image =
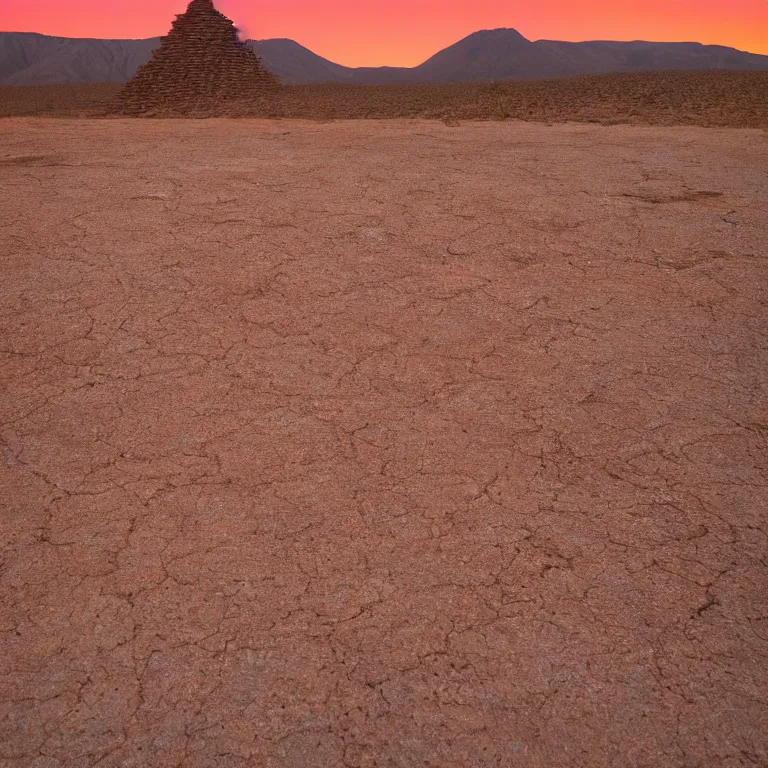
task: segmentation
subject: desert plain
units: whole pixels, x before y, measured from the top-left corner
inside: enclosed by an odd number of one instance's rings
[[[758,129],[463,121],[113,120],[12,118],[0,121],[0,591],[0,764],[5,768],[191,768],[632,767],[728,768],[768,765],[768,399],[768,134]]]
[[[183,115],[204,117],[219,116],[322,120],[361,119],[439,119],[449,123],[470,120],[519,120],[552,123],[577,122],[607,125],[618,124],[752,128],[768,130],[768,72],[708,71],[645,72],[574,76],[549,79],[437,84],[365,85],[339,84],[289,85],[266,97],[245,97],[225,105],[206,101],[196,109],[186,108]],[[121,84],[88,83],[0,87],[0,117],[103,117],[120,110]],[[146,116],[160,117],[175,116],[172,107]]]

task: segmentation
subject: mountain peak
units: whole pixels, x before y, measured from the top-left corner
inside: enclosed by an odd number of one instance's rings
[[[498,63],[506,59],[523,56],[528,51],[534,49],[534,45],[516,30],[509,28],[478,30],[431,57],[419,67],[428,79],[493,79],[498,69]]]
[[[518,41],[531,42],[514,28],[508,28],[502,27],[499,28],[479,30],[464,38],[465,40],[482,38],[487,39],[511,41]]]

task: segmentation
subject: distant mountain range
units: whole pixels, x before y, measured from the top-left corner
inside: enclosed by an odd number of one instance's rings
[[[512,28],[478,31],[441,51],[416,67],[345,67],[323,58],[290,39],[273,39],[249,42],[263,58],[267,66],[285,83],[342,83],[375,84],[429,82],[456,82],[543,78],[568,75],[657,70],[768,70],[768,57],[725,47],[688,42],[674,43],[596,41],[575,43],[544,40],[531,42]],[[122,82],[128,80],[159,44],[160,38],[137,40],[108,40],[52,37],[34,33],[0,32],[0,84],[37,84],[99,82]]]

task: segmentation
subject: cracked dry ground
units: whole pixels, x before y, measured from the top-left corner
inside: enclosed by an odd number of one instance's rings
[[[10,121],[0,124],[2,291],[2,537],[0,633],[0,766],[14,768],[269,766],[284,767],[768,766],[768,596],[766,528],[768,140],[757,131],[476,123],[454,128],[430,122]]]

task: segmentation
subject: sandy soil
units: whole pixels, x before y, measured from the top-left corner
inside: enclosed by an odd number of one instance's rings
[[[225,109],[226,115],[298,119],[426,118],[447,121],[516,119],[559,123],[570,121],[601,124],[684,125],[768,129],[768,72],[658,72],[570,77],[547,80],[435,85],[431,84],[374,86],[336,85],[287,86],[268,98],[234,103]],[[16,87],[0,86],[0,116],[104,116],[115,107],[122,86],[98,84]],[[221,112],[221,104],[212,108]],[[208,116],[203,111],[194,116]]]
[[[768,765],[767,379],[768,363],[768,142],[763,132],[508,123],[352,122],[7,120],[0,123],[1,376],[0,763],[4,768],[274,767],[724,767]]]

